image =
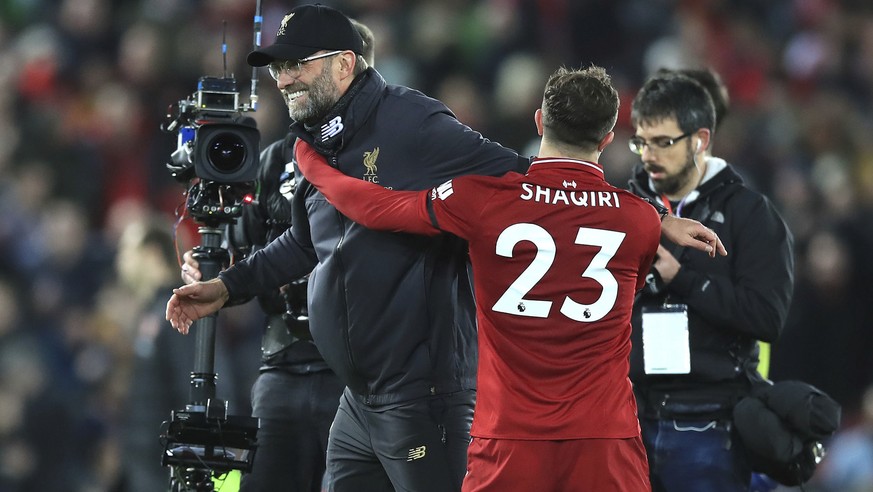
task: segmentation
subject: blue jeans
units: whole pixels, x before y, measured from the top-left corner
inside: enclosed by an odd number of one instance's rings
[[[738,440],[731,431],[731,423],[725,421],[654,419],[642,418],[641,423],[642,436],[647,451],[653,492],[748,492],[751,479],[751,471]]]

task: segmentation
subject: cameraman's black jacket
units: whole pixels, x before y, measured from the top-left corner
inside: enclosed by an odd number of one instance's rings
[[[236,259],[244,258],[268,244],[291,226],[291,202],[295,188],[295,178],[292,165],[293,155],[291,144],[294,138],[290,136],[272,143],[261,152],[258,173],[258,187],[257,200],[249,206],[244,206],[242,215],[235,223],[228,226],[227,243]],[[322,357],[308,336],[298,337],[291,334],[289,328],[282,318],[289,306],[295,318],[305,319],[306,297],[305,278],[286,287],[288,291],[284,297],[277,289],[259,294],[257,299],[262,309],[267,315],[267,324],[265,331],[262,371],[280,367],[296,373],[318,372],[327,369]],[[306,331],[306,321],[298,321],[296,328]],[[285,331],[279,337],[270,330]],[[285,303],[287,296],[292,302]],[[300,305],[303,309],[292,309]],[[277,340],[282,342],[278,349]]]
[[[398,402],[427,395],[475,388],[476,350],[475,309],[466,244],[454,236],[446,234],[434,237],[372,231],[348,220],[305,180],[300,182],[293,200],[293,227],[264,249],[221,274],[232,300],[262,289],[270,289],[309,272],[309,308],[311,333],[325,360],[362,403],[375,405]],[[308,129],[298,122],[291,127],[293,135],[310,142],[345,173],[397,190],[429,189],[461,174],[500,175],[508,171],[526,171],[530,161],[487,139],[459,122],[444,104],[409,88],[387,85],[377,71],[370,69],[359,75],[321,125]]]
[[[649,402],[649,415],[655,410],[652,406],[663,406],[663,399],[698,401],[715,400],[729,402],[748,390],[750,382],[760,377],[757,373],[758,353],[757,340],[774,343],[782,331],[792,297],[794,268],[793,237],[772,203],[764,196],[746,187],[741,177],[721,159],[709,157],[707,161],[707,173],[697,190],[696,199],[690,194],[682,208],[681,216],[698,220],[716,232],[725,245],[729,256],[710,258],[703,252],[679,247],[665,240],[661,244],[675,255],[682,266],[673,281],[655,295],[648,287],[643,289],[634,304],[631,364],[631,378],[638,396],[643,395],[641,412]],[[657,306],[665,303],[688,305],[691,372],[685,375],[648,375],[644,374],[641,327],[641,309],[646,306]],[[662,202],[651,187],[648,174],[638,165],[628,187],[639,196]]]

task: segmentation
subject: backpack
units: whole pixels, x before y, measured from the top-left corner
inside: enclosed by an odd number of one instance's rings
[[[802,484],[810,479],[824,454],[823,440],[833,435],[840,426],[841,406],[817,387],[798,381],[785,381],[773,383],[767,383],[754,388],[749,396],[743,398],[735,406],[733,412],[734,424],[746,451],[748,460],[753,470],[767,475],[783,485],[793,486]]]

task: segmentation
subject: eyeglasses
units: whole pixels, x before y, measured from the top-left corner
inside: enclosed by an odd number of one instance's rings
[[[657,136],[653,138],[648,142],[643,138],[635,135],[629,139],[628,144],[630,150],[636,154],[641,155],[645,146],[649,146],[650,150],[656,150],[669,148],[679,141],[692,135],[695,132],[689,132],[676,137]]]
[[[274,61],[267,66],[271,77],[278,81],[279,77],[284,73],[291,75],[298,74],[302,71],[303,65],[312,61],[337,55],[344,52],[344,50],[338,50],[316,55],[296,60],[292,60]]]

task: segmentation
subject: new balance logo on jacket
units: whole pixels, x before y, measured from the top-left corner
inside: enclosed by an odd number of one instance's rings
[[[340,133],[344,128],[341,116],[336,116],[327,123],[321,127],[321,139],[326,140]]]

